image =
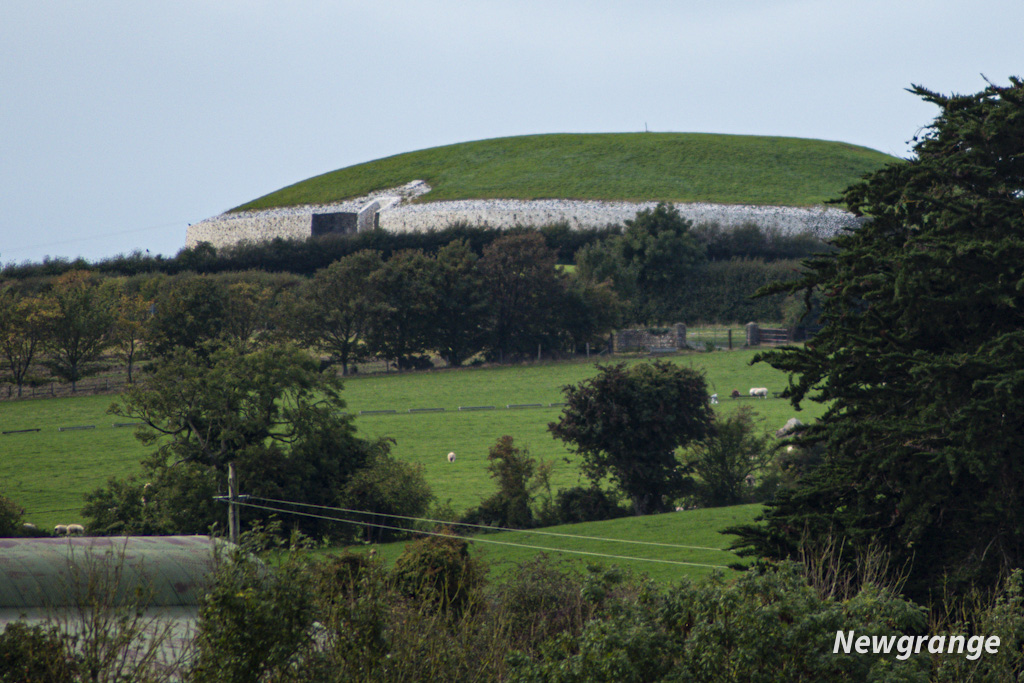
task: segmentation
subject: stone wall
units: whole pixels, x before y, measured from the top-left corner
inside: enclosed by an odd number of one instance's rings
[[[613,338],[613,351],[617,353],[622,352],[641,350],[687,349],[686,334],[686,325],[682,323],[676,323],[668,332],[656,334],[649,329],[628,329],[616,331]]]
[[[327,225],[340,232],[363,231],[378,227],[391,232],[409,232],[443,228],[456,223],[506,228],[519,225],[536,226],[565,222],[573,228],[602,227],[632,219],[639,210],[656,206],[655,202],[638,203],[567,200],[466,200],[414,203],[409,201],[429,191],[430,187],[421,181],[414,182],[341,203],[222,214],[188,227],[185,246],[193,247],[201,241],[209,242],[218,248],[244,241],[265,241],[276,237],[301,239],[331,231]],[[696,223],[716,222],[727,229],[752,221],[763,228],[776,228],[786,233],[811,232],[827,239],[843,229],[858,226],[861,220],[849,213],[833,207],[788,207],[681,203],[675,205],[682,216]],[[351,214],[354,218],[326,217],[335,214]]]
[[[431,228],[442,228],[458,222],[502,228],[527,225],[537,226],[566,221],[572,228],[601,227],[634,218],[639,209],[654,209],[656,202],[639,203],[560,200],[458,200],[416,204],[406,204],[380,212],[380,227],[393,232],[424,231]],[[675,205],[682,216],[696,223],[716,222],[725,227],[736,227],[747,222],[753,222],[765,228],[774,227],[788,233],[809,231],[826,238],[835,235],[842,229],[859,225],[859,220],[849,213],[832,207],[817,207],[813,208],[679,203]]]

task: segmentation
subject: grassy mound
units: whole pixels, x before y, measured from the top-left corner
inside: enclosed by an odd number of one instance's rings
[[[698,202],[792,206],[812,206],[835,198],[841,190],[867,173],[897,159],[874,150],[843,143],[794,138],[676,133],[628,133],[620,134],[554,134],[502,138],[457,144],[402,154],[337,170],[291,185],[233,209],[237,211],[334,202],[422,179],[433,188],[421,201],[465,199],[566,199]]]

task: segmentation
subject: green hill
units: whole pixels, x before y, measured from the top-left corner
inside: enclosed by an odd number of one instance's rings
[[[626,133],[618,134],[554,134],[502,138],[457,144],[410,152],[333,171],[281,189],[233,209],[237,211],[334,202],[422,179],[433,188],[421,201],[465,199],[568,199],[699,202],[793,206],[812,206],[837,197],[840,191],[863,175],[898,159],[874,150],[838,142],[793,138],[679,133]]]

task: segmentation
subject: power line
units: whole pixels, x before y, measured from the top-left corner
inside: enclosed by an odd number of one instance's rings
[[[237,500],[232,502],[236,505],[324,520],[426,535],[455,538],[469,542],[484,543],[520,548],[582,555],[612,559],[642,562],[650,562],[683,566],[692,566],[719,569],[726,568],[728,565],[717,565],[682,561],[619,555],[528,544],[522,544],[448,533],[418,530],[355,520],[348,520],[309,513],[283,509],[249,503]]]
[[[155,230],[173,226],[180,226],[184,221],[174,221],[176,222],[150,226],[139,228],[135,228],[69,239],[42,244],[23,246],[5,249],[3,253],[16,253],[36,249],[41,249],[77,243],[86,242],[117,236]]]
[[[371,512],[344,508],[272,499],[249,495],[248,500],[258,500],[271,503],[293,505],[352,514],[368,515],[429,523],[477,528],[485,530],[526,533],[564,538],[644,545],[681,549],[700,550],[720,552],[732,552],[721,548],[624,539],[607,538],[528,529],[518,529],[469,523],[456,522],[391,514]]]

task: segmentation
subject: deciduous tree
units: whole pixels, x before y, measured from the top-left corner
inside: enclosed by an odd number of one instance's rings
[[[463,239],[447,244],[438,252],[432,321],[431,344],[450,366],[456,367],[480,351],[485,344],[488,307],[487,295],[478,266],[478,259]]]
[[[310,282],[301,289],[298,297],[287,301],[281,323],[287,335],[299,343],[328,354],[331,362],[341,364],[343,374],[348,374],[350,365],[356,358],[368,325],[370,312],[369,281],[371,275],[382,267],[383,263],[378,252],[365,250],[342,258],[316,273]]]
[[[395,254],[370,276],[366,284],[371,292],[366,339],[368,350],[384,359],[393,361],[400,369],[417,367],[417,358],[432,346],[432,322],[435,300],[435,284],[438,274],[436,261],[425,256],[421,251],[405,250]]]
[[[47,364],[53,373],[62,379],[71,383],[72,391],[76,390],[78,380],[100,370],[95,363],[109,344],[113,317],[111,303],[101,292],[98,276],[88,271],[77,270],[66,273],[55,280],[47,296],[52,313],[48,316],[47,345],[49,353]]]
[[[111,344],[126,366],[128,383],[132,383],[134,366],[142,344],[147,335],[149,325],[153,315],[153,301],[139,293],[131,292],[117,284],[112,284],[108,290],[108,299],[111,303],[113,316],[110,336]]]
[[[648,323],[669,322],[678,307],[679,292],[694,268],[705,260],[705,248],[690,231],[691,223],[680,215],[672,204],[661,202],[653,209],[641,209],[634,218],[626,221],[623,235],[612,237],[581,250],[578,261],[580,275],[591,282],[611,281],[621,298],[632,303],[630,317],[637,322]]]
[[[227,292],[223,283],[210,276],[183,275],[169,281],[157,294],[154,315],[151,325],[150,342],[154,355],[161,356],[169,354],[177,347],[193,349],[202,348],[205,342],[216,339],[222,335],[225,314],[227,307]]]
[[[17,387],[17,395],[21,397],[24,384],[29,381],[33,362],[45,342],[52,309],[46,299],[35,297],[25,297],[13,288],[5,288],[0,294],[0,349],[7,376]]]
[[[665,510],[671,498],[683,493],[688,482],[683,476],[676,452],[679,448],[706,437],[712,429],[712,414],[705,379],[698,371],[662,361],[627,366],[623,363],[601,366],[598,376],[563,388],[567,404],[560,421],[549,424],[549,430],[581,455],[584,472],[595,482],[606,476],[610,477],[632,501],[635,514],[641,515]]]
[[[563,281],[555,268],[556,254],[545,245],[543,237],[536,232],[503,236],[486,248],[480,262],[480,269],[488,292],[491,314],[489,323],[491,355],[501,360],[514,354],[529,355],[535,352],[538,344],[554,343],[560,323],[557,314],[564,289]]]

